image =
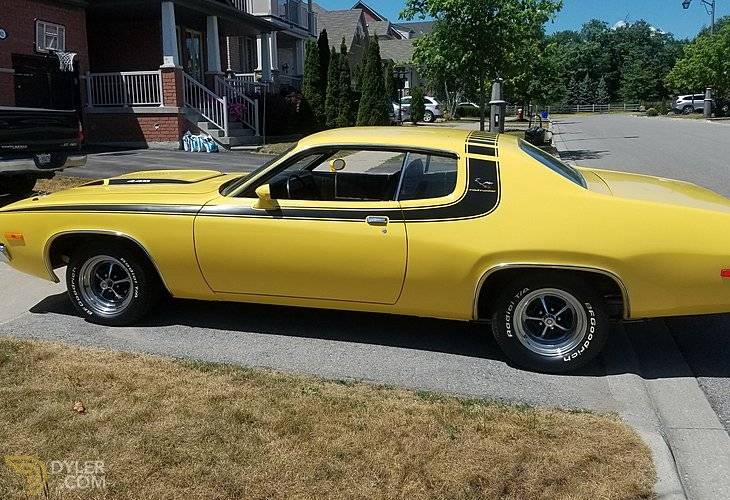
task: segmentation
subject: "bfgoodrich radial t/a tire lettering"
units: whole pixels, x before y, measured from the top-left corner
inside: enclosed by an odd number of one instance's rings
[[[124,326],[133,324],[143,317],[159,300],[161,289],[160,280],[149,262],[142,252],[123,244],[96,244],[80,249],[71,257],[66,274],[68,293],[73,305],[82,316],[94,323],[111,326]]]
[[[497,342],[508,357],[518,365],[534,370],[553,373],[560,373],[574,370],[588,363],[600,353],[606,342],[609,330],[609,324],[603,301],[585,282],[577,278],[556,274],[541,274],[534,277],[524,278],[507,285],[497,302],[492,321],[493,333]]]

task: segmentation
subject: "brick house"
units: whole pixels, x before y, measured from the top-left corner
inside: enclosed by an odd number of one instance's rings
[[[283,87],[297,87],[303,70],[305,40],[316,34],[316,18],[308,1],[287,0],[88,0],[87,15],[89,53],[88,73],[84,74],[84,122],[87,136],[91,142],[139,145],[164,142],[175,148],[186,130],[207,132],[225,146],[259,143],[261,128],[261,97],[266,92],[277,92]]]
[[[0,106],[14,106],[67,109],[81,109],[79,76],[88,70],[88,57],[85,8],[88,2],[79,0],[40,1],[36,0],[4,0],[0,14]],[[75,52],[73,72],[61,72],[55,50]]]

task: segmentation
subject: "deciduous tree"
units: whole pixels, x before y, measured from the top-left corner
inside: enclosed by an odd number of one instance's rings
[[[414,124],[416,124],[424,119],[425,111],[425,102],[423,90],[419,85],[411,90],[410,121]]]

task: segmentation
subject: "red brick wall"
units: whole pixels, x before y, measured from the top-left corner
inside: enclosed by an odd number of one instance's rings
[[[30,54],[35,54],[35,21],[39,19],[63,25],[66,31],[66,49],[77,53],[76,61],[82,73],[88,68],[88,55],[85,13],[83,9],[59,5],[53,5],[32,0],[3,0],[0,15],[0,25],[8,32],[8,37],[0,43],[0,68],[12,68],[11,53]]]
[[[85,134],[89,143],[137,142],[141,143],[160,142],[179,142],[185,126],[185,119],[179,114],[127,114],[115,113],[105,114],[87,113],[85,117]]]
[[[8,35],[5,40],[0,41],[0,69],[12,69],[12,53],[30,55],[35,54],[35,21],[39,19],[65,26],[66,40],[66,50],[77,52],[75,62],[81,73],[85,72],[88,68],[88,54],[85,10],[65,5],[53,5],[49,3],[32,0],[2,0],[0,14],[0,27],[6,30]],[[0,105],[15,105],[13,74],[5,72],[0,72]]]

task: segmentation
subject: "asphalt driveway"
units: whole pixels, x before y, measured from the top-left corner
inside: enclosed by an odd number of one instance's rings
[[[660,476],[657,492],[662,497],[718,498],[730,495],[730,390],[730,315],[674,319],[616,326],[603,356],[579,373],[563,376],[536,374],[509,366],[484,325],[404,317],[239,304],[168,301],[141,325],[127,328],[107,328],[87,323],[76,315],[64,293],[65,287],[23,276],[0,263],[0,335],[253,366],[338,379],[360,379],[385,384],[498,399],[513,402],[620,413],[651,446]],[[730,137],[730,126],[612,116],[567,118],[558,122],[556,140],[563,154],[584,164],[616,168],[723,185],[719,191],[730,195],[730,139],[696,161],[690,171],[664,143],[656,143],[668,130],[673,138],[707,129],[719,140]],[[99,178],[148,168],[211,168],[229,171],[250,171],[269,157],[240,152],[209,155],[162,151],[105,152],[93,156],[83,174]],[[699,163],[709,165],[710,173],[703,173]],[[675,460],[683,483],[677,481]]]

